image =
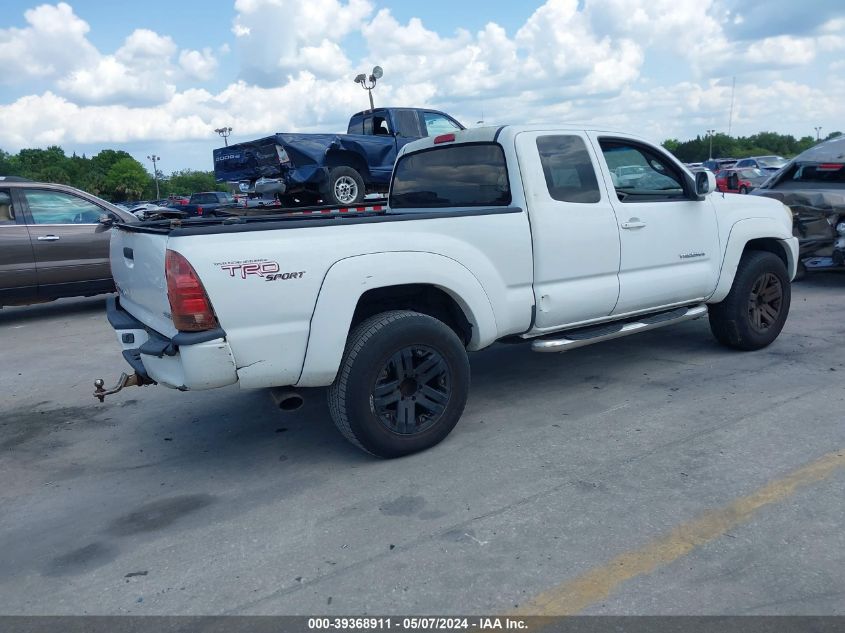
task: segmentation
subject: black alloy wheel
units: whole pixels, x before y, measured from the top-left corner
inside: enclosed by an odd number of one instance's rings
[[[372,407],[380,422],[390,431],[404,435],[411,435],[423,432],[435,424],[446,409],[451,395],[451,373],[445,359],[435,350],[422,344],[403,348],[390,357],[379,374],[372,392]]]
[[[749,298],[748,313],[750,323],[752,328],[759,332],[763,332],[774,326],[778,322],[783,302],[783,287],[779,278],[773,274],[768,272],[761,275],[753,284]]]

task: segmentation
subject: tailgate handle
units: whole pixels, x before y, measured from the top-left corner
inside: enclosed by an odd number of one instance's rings
[[[123,250],[123,254],[125,258],[130,260],[134,260],[134,252],[132,248],[128,247],[124,247]]]
[[[52,242],[57,241],[61,238],[59,236],[50,234],[52,235],[40,236],[38,236],[37,239],[39,241],[43,241]]]

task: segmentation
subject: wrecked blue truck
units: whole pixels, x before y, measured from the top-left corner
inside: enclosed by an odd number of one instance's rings
[[[394,163],[398,152],[404,145],[421,137],[450,133],[464,128],[458,121],[446,114],[435,110],[411,108],[379,108],[356,113],[351,117],[346,134],[310,134],[280,133],[260,139],[219,148],[213,151],[215,179],[219,182],[238,182],[242,191],[267,200],[278,200],[284,206],[298,206],[316,204],[353,205],[361,202],[368,193],[387,193]]]

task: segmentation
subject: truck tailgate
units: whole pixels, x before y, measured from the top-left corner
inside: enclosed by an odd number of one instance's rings
[[[165,272],[165,256],[167,248],[168,236],[163,234],[132,232],[115,227],[111,234],[110,253],[112,273],[120,298],[120,305],[136,318],[152,329],[168,337],[175,335],[177,331],[171,319]]]

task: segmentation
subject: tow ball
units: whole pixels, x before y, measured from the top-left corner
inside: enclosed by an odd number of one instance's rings
[[[94,381],[95,391],[93,394],[101,403],[104,401],[105,396],[116,393],[129,386],[143,386],[151,384],[155,384],[155,381],[135,373],[131,375],[122,372],[116,385],[109,389],[105,389],[103,379],[99,378]]]

